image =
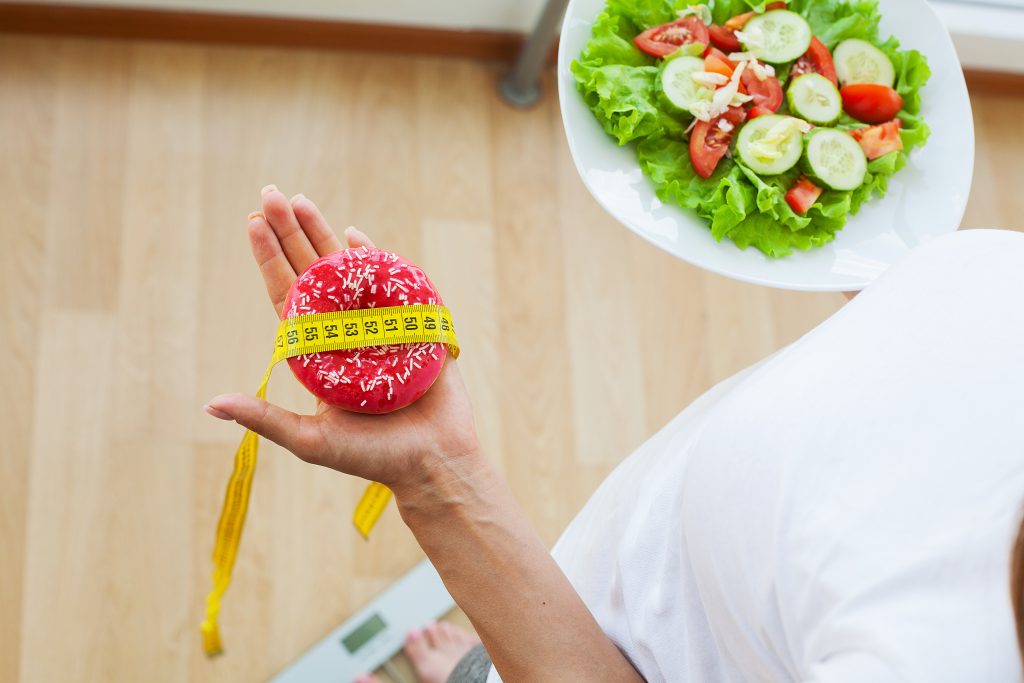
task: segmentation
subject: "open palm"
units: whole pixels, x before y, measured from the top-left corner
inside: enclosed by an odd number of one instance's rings
[[[389,485],[400,497],[403,489],[422,481],[425,468],[441,466],[446,459],[476,453],[478,446],[471,406],[456,363],[449,358],[432,388],[419,400],[404,409],[385,415],[371,415],[349,412],[319,401],[314,415],[300,415],[245,394],[225,394],[210,400],[206,411],[218,418],[235,421],[284,447],[303,460]],[[299,194],[289,200],[272,184],[262,189],[262,210],[249,216],[248,234],[253,254],[265,282],[270,301],[280,317],[287,292],[293,282],[316,258],[345,248],[313,202]],[[345,231],[348,247],[373,246],[368,236],[352,227]]]

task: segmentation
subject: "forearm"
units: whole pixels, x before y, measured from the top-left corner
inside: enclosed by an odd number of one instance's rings
[[[638,681],[642,680],[618,649],[611,643],[531,527],[504,480],[483,457],[469,456],[441,461],[430,469],[426,483],[408,491],[395,491],[402,516],[441,575],[451,593],[472,622],[504,681]]]

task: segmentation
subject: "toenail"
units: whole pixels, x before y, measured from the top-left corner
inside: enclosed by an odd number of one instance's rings
[[[416,628],[409,631],[407,635],[408,640],[413,641],[419,640],[423,635],[422,629]]]
[[[263,195],[277,190],[278,188],[273,184],[269,184],[262,188],[261,193]]]

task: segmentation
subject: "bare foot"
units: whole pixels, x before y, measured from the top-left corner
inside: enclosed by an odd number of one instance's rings
[[[481,642],[476,635],[446,622],[439,622],[420,629],[414,629],[407,634],[404,652],[411,662],[421,683],[445,683],[457,664],[467,652]],[[354,683],[381,683],[380,679],[372,674],[363,674],[356,679]]]
[[[439,622],[422,629],[415,629],[407,635],[404,652],[412,663],[421,683],[445,683],[455,667],[465,654],[481,641],[475,635],[446,622]]]

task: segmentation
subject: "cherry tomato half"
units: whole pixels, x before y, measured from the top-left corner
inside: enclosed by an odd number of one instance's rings
[[[705,62],[704,71],[712,73],[718,73],[727,77],[731,78],[736,67],[736,63],[732,61],[720,50],[714,47],[709,47],[705,52]]]
[[[827,47],[816,37],[812,37],[809,48],[793,65],[790,72],[790,79],[810,73],[817,73],[827,78],[838,88],[838,83],[836,71],[832,56]]]
[[[900,134],[902,122],[899,118],[879,125],[851,130],[850,134],[859,142],[866,156],[870,160],[876,159],[890,152],[904,148]]]
[[[843,87],[840,91],[844,109],[850,116],[863,122],[876,124],[886,122],[894,118],[901,109],[903,104],[902,97],[891,87],[879,84],[851,84]]]
[[[730,107],[721,116],[713,118],[710,122],[698,121],[691,134],[690,141],[690,158],[695,171],[703,178],[709,178],[728,149],[730,142],[738,127],[745,119],[746,113],[742,107]],[[719,121],[726,121],[728,130],[722,130]]]
[[[770,76],[762,81],[748,67],[743,72],[740,79],[748,94],[753,97],[752,102],[754,106],[770,109],[772,113],[777,112],[783,103],[783,91],[780,83],[776,77]]]
[[[674,52],[682,45],[693,43],[709,44],[709,35],[708,30],[704,23],[695,17],[688,16],[678,20],[648,29],[634,38],[634,43],[638,48],[646,53],[656,57],[664,57]]]
[[[742,50],[742,45],[732,29],[716,25],[712,25],[708,27],[710,40],[713,45],[727,53],[738,52]]]
[[[823,190],[805,177],[801,176],[785,195],[785,199],[796,214],[805,215],[821,194]]]

